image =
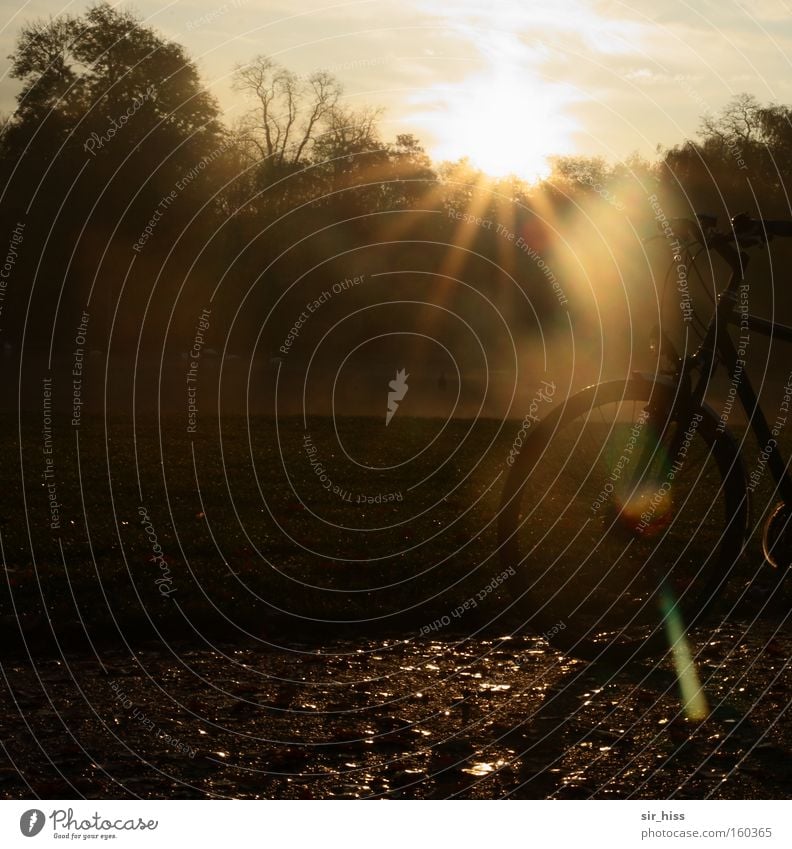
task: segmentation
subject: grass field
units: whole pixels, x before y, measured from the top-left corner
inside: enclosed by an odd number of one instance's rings
[[[92,421],[53,433],[51,455],[46,455],[38,421],[25,420],[21,443],[12,437],[17,423],[7,423],[4,468],[3,548],[10,582],[2,588],[2,615],[48,616],[59,623],[79,623],[80,617],[99,629],[113,629],[113,620],[143,627],[148,617],[169,633],[189,634],[192,625],[231,629],[224,620],[259,634],[269,626],[316,629],[318,621],[351,620],[355,629],[415,630],[447,612],[503,570],[496,558],[494,525],[504,463],[513,435],[493,421],[439,423],[431,419],[395,419],[382,439],[382,423],[367,419],[338,420],[338,441],[331,420],[267,419],[202,420],[199,433],[187,434],[182,422],[147,423],[111,422]],[[54,481],[59,527],[52,529],[50,482]],[[43,478],[45,455],[54,459],[51,478]],[[343,456],[337,445],[345,446],[355,461]],[[417,445],[424,453],[410,462]],[[497,604],[501,591],[488,600]],[[394,466],[380,471],[365,467]]]
[[[21,434],[15,421],[4,426],[2,540],[8,579],[0,591],[0,614],[6,624],[53,622],[63,633],[82,633],[84,622],[92,633],[153,635],[153,627],[173,638],[194,638],[198,632],[243,638],[246,631],[258,637],[283,630],[349,637],[359,633],[417,633],[440,618],[468,633],[494,619],[497,630],[518,628],[525,616],[514,602],[518,582],[506,580],[487,590],[480,602],[451,617],[456,608],[485,590],[504,568],[497,555],[496,517],[508,455],[520,422],[395,418],[386,430],[377,419],[327,419],[202,419],[198,433],[187,433],[182,421],[142,422],[87,420],[78,428],[59,428],[46,440],[37,419],[24,419]],[[756,565],[756,546],[746,573]]]

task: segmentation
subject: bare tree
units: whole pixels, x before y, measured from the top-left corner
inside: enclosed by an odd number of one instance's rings
[[[357,111],[348,108],[336,107],[328,116],[327,129],[323,136],[322,144],[327,147],[329,154],[336,152],[353,154],[378,147],[377,125],[383,111],[381,108],[369,107]]]
[[[318,71],[305,78],[300,77],[266,56],[259,55],[248,64],[237,66],[234,76],[234,88],[252,98],[256,104],[240,122],[240,134],[243,141],[254,146],[261,158],[267,160],[276,167],[300,165],[310,152],[322,125],[335,110],[342,91],[341,84],[328,72]]]
[[[385,158],[386,153],[377,133],[377,125],[382,113],[380,108],[368,107],[358,110],[337,106],[327,115],[324,132],[315,141],[315,160],[327,162],[336,181],[356,170],[362,163],[361,155],[381,152],[381,158]],[[369,156],[368,168],[374,164]]]
[[[743,93],[735,96],[717,116],[707,115],[702,118],[699,134],[705,138],[717,138],[726,143],[734,143],[746,145],[759,141],[762,132],[763,116],[764,109],[752,94]]]

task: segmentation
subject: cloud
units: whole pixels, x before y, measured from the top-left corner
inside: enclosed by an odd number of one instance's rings
[[[234,65],[259,53],[269,54],[300,74],[327,67],[339,75],[351,100],[386,106],[386,132],[417,130],[438,137],[444,108],[460,114],[471,92],[486,106],[488,86],[497,86],[506,108],[520,109],[531,98],[543,121],[553,119],[561,143],[574,137],[580,152],[620,157],[637,148],[650,155],[656,143],[672,144],[695,131],[703,102],[716,111],[737,92],[748,91],[764,101],[792,102],[792,18],[781,0],[706,0],[693,4],[679,0],[631,0],[630,5],[610,0],[312,0],[295,5],[282,0],[184,0],[165,6],[153,0],[135,0],[133,8],[168,36],[184,44],[225,109],[239,102],[228,81]],[[38,0],[15,15],[7,8],[6,27],[0,30],[0,50],[7,57],[23,20],[60,13],[64,6]],[[13,109],[18,83],[8,77],[0,75],[0,111]],[[73,14],[83,11],[89,0],[68,5]],[[675,82],[678,74],[688,81],[685,89]],[[218,5],[230,7],[218,17]]]

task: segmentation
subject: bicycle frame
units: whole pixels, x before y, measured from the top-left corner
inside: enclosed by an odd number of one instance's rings
[[[744,282],[748,258],[744,253],[722,248],[719,252],[730,264],[732,271],[728,285],[720,295],[716,309],[707,328],[704,339],[698,351],[683,362],[679,375],[682,385],[687,385],[691,371],[697,367],[701,369],[700,376],[690,398],[693,408],[700,406],[706,393],[708,378],[717,357],[726,367],[730,375],[735,375],[739,361],[737,352],[728,331],[729,326],[740,326],[744,320],[749,329],[792,343],[792,327],[749,314],[743,316],[735,313],[738,287]],[[747,372],[742,370],[736,386],[737,395],[747,416],[748,423],[767,455],[767,462],[785,504],[792,505],[792,480],[789,475],[788,467],[771,432]]]

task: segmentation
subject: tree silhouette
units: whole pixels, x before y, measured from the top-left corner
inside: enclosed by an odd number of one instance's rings
[[[45,247],[41,263],[29,253],[25,270],[42,303],[36,314],[42,326],[32,334],[50,340],[56,304],[65,313],[83,309],[87,290],[96,279],[94,302],[111,304],[119,283],[114,269],[128,264],[133,245],[165,197],[178,187],[178,197],[150,240],[139,273],[143,278],[148,261],[156,268],[158,245],[170,249],[172,241],[227,176],[222,167],[226,136],[213,98],[202,88],[197,70],[181,46],[170,42],[129,13],[103,2],[91,7],[81,17],[63,16],[24,25],[11,58],[11,74],[22,82],[16,109],[1,139],[3,193],[13,202],[4,206],[6,227],[23,212],[29,220],[28,233]],[[215,168],[201,167],[208,159],[215,163]],[[212,218],[212,208],[203,217]]]
[[[490,274],[489,259],[531,293],[539,314],[558,307],[539,262],[551,254],[554,227],[582,234],[596,221],[577,258],[589,251],[591,268],[611,261],[604,247],[622,243],[626,221],[652,220],[646,197],[656,192],[669,214],[689,214],[689,206],[727,216],[755,208],[758,198],[764,215],[786,215],[786,179],[792,157],[792,110],[740,94],[716,114],[704,115],[698,136],[666,151],[658,164],[633,158],[615,166],[593,157],[560,157],[546,182],[530,187],[516,179],[492,181],[465,161],[433,164],[416,137],[404,133],[391,142],[382,138],[379,107],[352,108],[344,101],[342,83],[327,70],[301,76],[263,54],[235,68],[234,87],[249,99],[250,108],[234,128],[227,128],[185,50],[142,23],[136,15],[100,1],[80,15],[64,15],[24,24],[11,57],[11,75],[20,82],[16,109],[0,128],[0,227],[8,233],[24,218],[26,244],[37,247],[21,252],[14,276],[36,293],[29,308],[19,284],[4,308],[5,333],[24,326],[28,338],[47,348],[72,326],[89,298],[101,320],[92,323],[92,345],[104,348],[113,311],[121,324],[159,287],[146,319],[162,325],[200,245],[200,265],[190,271],[189,298],[192,305],[220,278],[238,294],[255,284],[257,299],[241,320],[254,335],[261,312],[307,265],[342,278],[347,272],[335,258],[379,242],[377,263],[464,274],[474,262],[483,280]],[[503,230],[464,221],[458,213],[475,208],[477,218],[504,224]],[[121,333],[127,348],[136,344],[140,329],[132,317]],[[170,326],[187,333],[193,318],[177,310]],[[523,294],[505,308],[514,313]],[[393,279],[393,287],[417,285]],[[123,309],[117,308],[123,282]],[[408,247],[396,246],[396,233]],[[348,303],[364,294],[349,293]]]
[[[311,149],[326,120],[336,108],[342,92],[341,84],[328,72],[318,71],[303,79],[266,56],[260,55],[247,64],[237,66],[234,76],[234,87],[254,100],[256,105],[240,121],[240,138],[254,147],[267,168],[275,172],[300,165],[312,153]]]

